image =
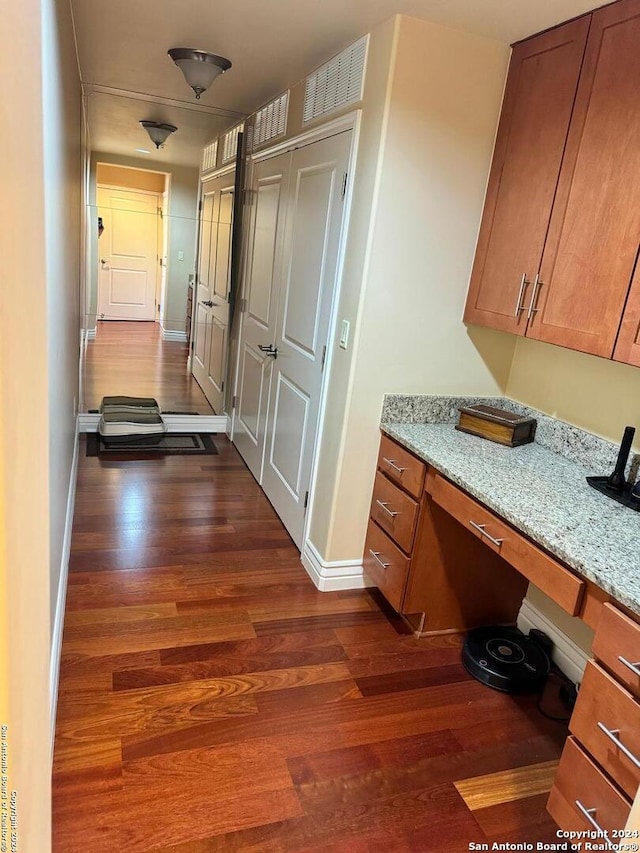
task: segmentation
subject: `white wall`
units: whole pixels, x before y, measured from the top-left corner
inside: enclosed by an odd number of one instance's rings
[[[197,227],[197,207],[199,183],[199,172],[197,168],[175,166],[168,164],[156,164],[152,161],[93,151],[91,156],[90,199],[91,208],[90,219],[96,224],[91,249],[87,328],[94,328],[97,308],[98,261],[97,214],[95,206],[96,166],[97,162],[143,169],[158,169],[170,175],[169,232],[167,257],[168,269],[163,327],[168,330],[184,332],[186,319],[188,276],[195,270],[195,250]],[[184,260],[178,260],[178,252],[184,252]]]
[[[370,210],[354,209],[355,218],[366,216],[371,225],[364,271],[354,250],[354,234],[350,233],[340,318],[351,320],[352,335],[351,351],[335,350],[328,413],[321,449],[321,473],[312,511],[311,542],[326,561],[359,560],[362,554],[379,438],[378,428],[383,395],[393,393],[497,394],[504,392],[514,346],[513,338],[487,329],[468,332],[461,321],[480,218],[510,49],[501,43],[400,15],[394,22],[395,47],[387,92],[377,196],[364,198]],[[345,404],[333,391],[344,384],[346,375],[351,386]],[[360,152],[365,156],[375,141],[363,138]]]
[[[26,0],[3,8],[3,23],[10,35],[0,56],[2,113],[10,118],[0,161],[0,256],[2,260],[2,286],[0,290],[0,392],[3,406],[0,428],[0,519],[3,590],[8,612],[1,657],[9,663],[9,678],[2,678],[3,710],[9,715],[9,788],[17,789],[20,853],[46,853],[50,848],[50,708],[49,681],[52,626],[64,549],[64,527],[74,446],[73,398],[77,396],[78,358],[78,296],[80,213],[80,94],[68,3],[63,0]]]

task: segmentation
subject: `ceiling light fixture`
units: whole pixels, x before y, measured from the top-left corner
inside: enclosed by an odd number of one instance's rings
[[[147,132],[152,141],[158,150],[162,146],[163,146],[167,138],[173,133],[177,131],[177,127],[173,125],[164,123],[160,123],[148,120],[141,120],[140,123]]]
[[[182,72],[186,81],[195,93],[196,99],[200,99],[201,94],[209,87],[218,76],[230,68],[232,64],[228,59],[208,52],[190,48],[173,48],[168,51],[168,54]]]

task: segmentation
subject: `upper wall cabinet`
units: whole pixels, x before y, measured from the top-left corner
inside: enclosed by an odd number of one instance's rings
[[[637,316],[640,312],[640,280],[629,294],[640,240],[640,0],[622,0],[515,47],[464,320],[491,326],[600,356],[612,358],[620,329],[616,358],[640,364]],[[522,70],[528,60],[527,50],[538,53],[537,66],[528,76],[544,79],[527,82]],[[629,295],[628,309],[637,319],[622,318]],[[526,122],[525,134],[515,121]],[[589,30],[582,62],[582,47]]]

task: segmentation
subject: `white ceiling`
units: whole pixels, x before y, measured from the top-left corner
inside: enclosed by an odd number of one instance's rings
[[[589,10],[598,0],[215,0],[72,0],[82,82],[89,85],[88,112],[93,150],[136,156],[135,148],[153,146],[137,122],[144,118],[176,124],[179,129],[160,152],[152,151],[149,160],[197,165],[203,144],[286,88],[302,79],[306,74],[379,23],[399,12],[510,43]],[[234,66],[214,83],[198,103],[191,95],[181,73],[165,53],[170,47],[196,47],[228,57]]]

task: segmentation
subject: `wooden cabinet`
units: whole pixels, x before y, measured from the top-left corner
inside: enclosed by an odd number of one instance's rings
[[[525,333],[533,283],[540,266],[589,28],[589,15],[514,46],[504,98],[464,320],[519,334]]]
[[[592,647],[596,660],[588,662],[570,723],[571,736],[565,747],[547,806],[550,813],[563,830],[590,829],[620,830],[624,827],[640,781],[640,682],[639,678],[640,626],[613,605],[604,603]]]
[[[640,364],[640,281],[629,292],[640,243],[640,50],[640,0],[621,0],[515,47],[465,315],[467,322],[480,323],[601,356]],[[530,135],[531,149],[519,142],[520,128],[513,121],[544,81],[555,59],[562,68],[557,77],[566,101],[551,99],[549,120],[556,116],[547,140]],[[526,47],[538,51],[542,80],[522,81]],[[571,98],[570,119],[564,140],[559,138],[567,99]],[[518,202],[536,209],[525,215],[512,213]],[[554,50],[542,50],[554,33],[559,39]],[[579,70],[574,104],[570,82],[575,77],[576,63]],[[588,37],[580,70],[580,46],[588,28]],[[521,269],[513,268],[511,257],[516,257]],[[526,113],[536,121],[533,108]],[[562,160],[558,170],[558,149]]]

